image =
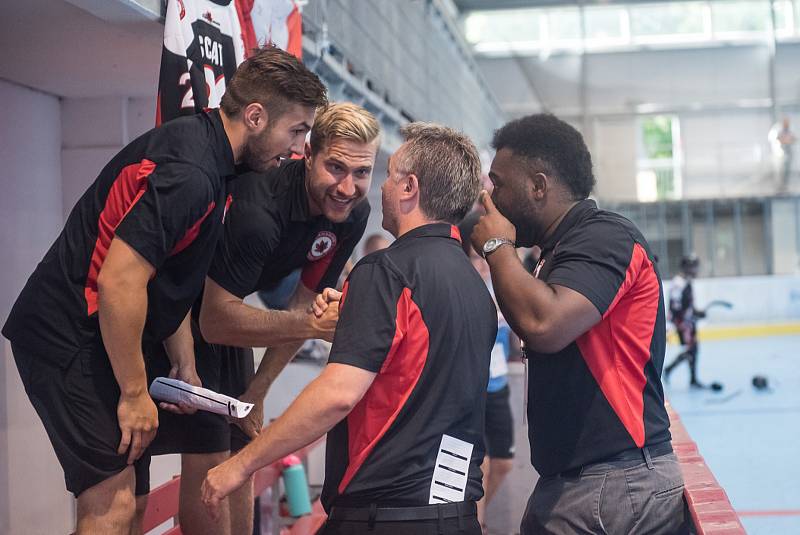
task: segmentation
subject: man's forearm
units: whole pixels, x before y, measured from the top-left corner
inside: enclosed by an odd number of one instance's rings
[[[507,246],[502,246],[487,257],[491,272],[493,288],[499,305],[504,316],[515,332],[528,342],[530,337],[536,334],[543,322],[554,297],[553,289],[545,283],[531,276],[519,259],[514,248]]]
[[[248,387],[248,392],[261,398],[265,397],[271,385],[277,377],[293,358],[302,346],[303,342],[293,342],[279,346],[268,348],[264,355],[253,379]]]
[[[141,339],[147,312],[147,294],[146,287],[139,287],[134,283],[119,282],[112,284],[98,285],[98,317],[102,338],[116,379],[123,395],[133,396],[142,394],[148,391],[146,370],[141,348]]]
[[[194,348],[194,342],[191,329],[191,310],[186,316],[174,334],[169,337],[163,342],[170,362],[173,366],[188,363],[194,366],[195,359]]]
[[[324,435],[348,414],[352,407],[341,402],[341,398],[334,390],[324,385],[324,381],[319,378],[314,381],[302,392],[282,415],[265,429],[260,435],[236,456],[249,475],[260,468],[276,461],[310,444]]]
[[[292,343],[298,343],[315,336],[315,332],[306,318],[307,314],[301,310],[283,311],[258,309],[242,303],[226,303],[218,313],[208,314],[201,318],[201,326],[205,339],[212,343],[243,347],[272,347]]]

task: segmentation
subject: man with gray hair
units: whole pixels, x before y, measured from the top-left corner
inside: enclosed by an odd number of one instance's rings
[[[480,189],[480,161],[474,145],[467,137],[441,125],[414,123],[400,130],[406,140],[389,160],[387,178],[382,188],[383,227],[397,239],[392,245],[361,260],[352,271],[341,294],[328,289],[315,300],[314,313],[321,316],[329,307],[339,307],[340,315],[328,364],[318,378],[301,393],[286,412],[237,455],[209,472],[203,487],[203,499],[213,512],[221,501],[257,470],[327,434],[326,476],[321,500],[330,517],[320,534],[369,533],[377,535],[481,533],[474,503],[483,496],[480,467],[484,454],[482,434],[490,355],[497,331],[496,308],[482,280],[463,253],[456,224],[467,214]]]

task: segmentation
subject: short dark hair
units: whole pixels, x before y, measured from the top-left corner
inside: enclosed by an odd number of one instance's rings
[[[509,122],[495,132],[491,145],[498,151],[508,147],[514,154],[528,160],[535,172],[543,172],[547,175],[555,175],[570,191],[574,200],[583,200],[589,196],[595,184],[595,180],[592,170],[591,156],[581,134],[569,124],[551,114],[534,114]]]
[[[328,101],[326,88],[317,75],[312,72],[296,57],[272,45],[267,45],[254,51],[250,57],[240,64],[226,87],[226,91],[221,100],[221,109],[229,116],[236,116],[248,105],[255,102],[262,104],[273,119],[283,114],[292,103],[315,108],[326,106]]]

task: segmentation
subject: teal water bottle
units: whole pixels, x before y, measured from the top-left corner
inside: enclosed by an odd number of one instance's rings
[[[290,515],[293,517],[303,516],[311,513],[311,505],[307,480],[304,467],[300,459],[294,455],[289,455],[282,460],[283,469],[282,474]]]

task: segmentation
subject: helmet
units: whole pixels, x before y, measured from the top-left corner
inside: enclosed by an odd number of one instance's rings
[[[688,270],[692,269],[696,270],[699,266],[699,258],[695,253],[691,253],[691,254],[683,256],[681,260],[680,266],[682,270]]]

